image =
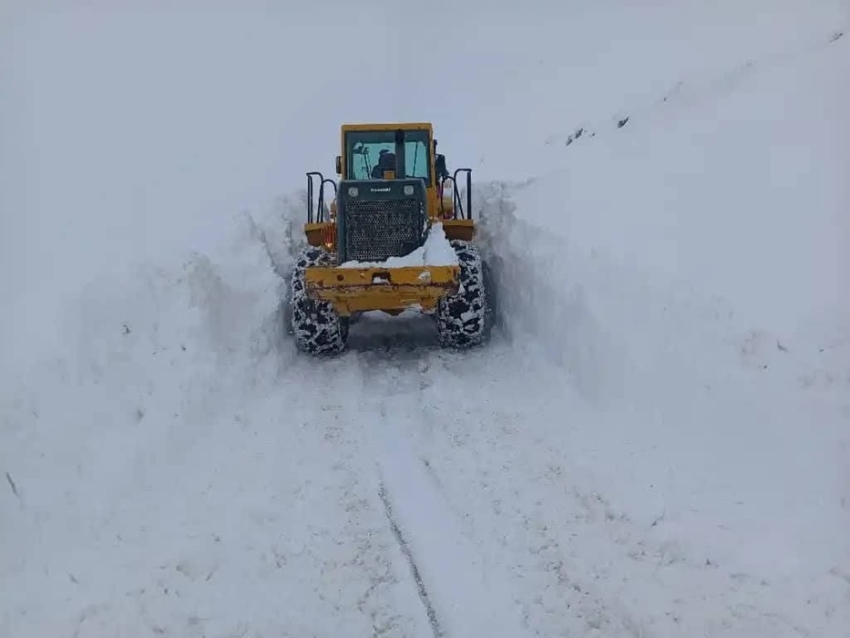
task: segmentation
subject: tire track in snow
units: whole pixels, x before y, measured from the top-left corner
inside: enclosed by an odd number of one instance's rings
[[[396,540],[385,522],[383,507],[376,498],[369,447],[371,435],[367,429],[350,426],[361,415],[363,395],[369,391],[352,360],[319,361],[303,358],[298,366],[290,367],[280,381],[289,396],[275,395],[259,413],[283,415],[270,426],[255,425],[266,440],[251,444],[251,450],[264,450],[263,457],[280,461],[282,470],[252,466],[252,475],[269,473],[270,494],[275,504],[282,505],[292,522],[285,530],[275,531],[275,525],[267,525],[268,533],[254,534],[246,549],[252,559],[258,553],[278,581],[299,590],[293,597],[293,606],[302,608],[299,633],[335,635],[343,627],[357,635],[423,638],[430,635],[425,617],[421,615],[415,591],[408,586],[403,558],[396,552]],[[269,517],[278,517],[275,507],[267,505]],[[328,388],[347,388],[341,392],[328,393]],[[288,618],[290,626],[297,621]]]
[[[478,362],[468,358],[443,361],[453,374],[445,375],[436,369],[431,373],[436,383],[421,396],[426,422],[417,423],[417,431],[427,433],[427,439],[416,447],[431,457],[426,467],[434,488],[441,493],[489,570],[500,575],[503,586],[515,593],[515,615],[521,617],[525,635],[541,636],[603,633],[612,636],[641,636],[646,629],[609,589],[607,575],[571,546],[590,537],[589,550],[605,544],[610,534],[627,531],[594,508],[592,515],[598,524],[588,531],[583,516],[567,521],[559,512],[580,509],[584,494],[579,485],[567,492],[547,483],[570,484],[570,472],[554,481],[547,477],[564,458],[561,452],[570,437],[560,424],[550,424],[551,407],[543,407],[560,383],[549,377],[521,406],[487,398],[470,410],[466,389],[458,386],[454,377],[478,376]],[[489,371],[476,389],[484,397],[508,397],[519,369],[528,372],[515,354],[491,350],[484,364]],[[588,500],[587,507],[598,505],[595,500]]]
[[[409,546],[402,533],[393,515],[392,506],[383,483],[380,484],[379,496],[384,506],[385,512],[390,524],[391,529],[397,541],[402,552],[407,560],[418,589],[419,597],[426,611],[431,628],[435,638],[442,638],[444,634],[423,582],[417,565]]]
[[[527,635],[503,574],[490,574],[482,554],[465,532],[455,510],[435,487],[417,450],[415,438],[422,431],[423,407],[421,400],[422,387],[429,383],[432,356],[418,362],[417,370],[404,371],[392,359],[381,363],[388,369],[378,370],[362,359],[366,374],[372,378],[370,385],[375,391],[375,414],[379,419],[375,442],[375,455],[382,499],[402,550],[408,558],[432,629],[437,637],[481,636],[515,638]],[[437,359],[444,359],[444,353],[434,353]]]

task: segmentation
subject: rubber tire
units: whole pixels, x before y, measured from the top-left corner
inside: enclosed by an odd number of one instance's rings
[[[451,244],[458,256],[460,267],[460,289],[456,294],[440,298],[435,313],[439,345],[444,348],[463,349],[484,343],[489,337],[492,318],[491,298],[486,268],[477,245],[473,243],[459,240],[451,240]]]
[[[320,247],[308,246],[299,254],[291,277],[290,288],[291,328],[298,348],[304,352],[314,355],[333,355],[342,352],[346,346],[349,330],[349,321],[347,317],[340,316],[330,302],[313,300],[307,296],[305,282],[305,269],[314,266],[333,266],[333,255]]]

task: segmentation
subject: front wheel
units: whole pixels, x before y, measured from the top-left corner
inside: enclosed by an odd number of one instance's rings
[[[471,347],[483,343],[489,335],[492,319],[491,296],[488,288],[490,284],[486,276],[487,272],[477,245],[467,241],[451,240],[451,244],[458,256],[460,268],[459,287],[457,293],[441,298],[437,305],[435,314],[437,323],[438,340],[442,347],[459,349]]]
[[[303,250],[296,261],[290,284],[291,322],[292,333],[300,350],[315,355],[329,355],[341,353],[346,345],[349,329],[349,318],[340,316],[330,302],[311,299],[306,292],[305,272],[307,267],[320,266],[328,266],[332,264],[332,255],[320,247],[309,246]]]

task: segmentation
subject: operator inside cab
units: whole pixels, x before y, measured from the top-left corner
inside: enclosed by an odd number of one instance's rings
[[[395,153],[394,153],[385,149],[380,151],[379,155],[379,159],[377,163],[372,169],[371,176],[374,179],[383,179],[384,173],[386,171],[395,171]]]
[[[385,171],[395,171],[395,153],[386,149],[379,151],[379,157],[378,161],[371,171],[371,177],[374,179],[383,179]],[[446,159],[444,155],[436,153],[437,141],[434,139],[433,144],[435,155],[435,169],[437,182],[450,176],[446,164]]]

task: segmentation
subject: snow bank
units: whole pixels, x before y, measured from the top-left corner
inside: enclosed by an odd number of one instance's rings
[[[356,456],[358,434],[345,428],[344,414],[357,414],[362,376],[343,359],[325,369],[307,359],[291,367],[294,349],[286,337],[280,306],[285,285],[273,270],[267,245],[283,207],[265,221],[239,215],[228,229],[229,240],[216,250],[193,255],[182,263],[140,266],[128,275],[103,276],[87,286],[79,301],[65,306],[63,340],[68,345],[32,367],[0,405],[2,466],[9,489],[0,491],[4,540],[0,554],[0,623],[6,636],[44,636],[70,632],[82,638],[138,632],[165,633],[177,628],[191,636],[217,634],[300,635],[313,632],[415,631],[426,622],[407,588],[407,575],[369,477],[369,462]],[[331,398],[326,385],[329,371],[336,387],[350,389]],[[289,250],[276,256],[285,264]]]
[[[850,291],[843,264],[850,248],[842,215],[850,200],[835,167],[847,164],[847,155],[834,136],[850,103],[850,93],[834,85],[847,54],[847,41],[827,37],[779,63],[759,63],[732,95],[703,94],[700,102],[682,110],[674,100],[617,131],[572,144],[569,168],[521,183],[494,183],[478,189],[475,209],[480,211],[486,251],[498,283],[503,331],[513,346],[569,372],[569,384],[593,414],[574,409],[551,417],[571,430],[564,454],[568,467],[593,466],[593,491],[604,495],[606,502],[696,569],[654,574],[666,592],[722,587],[705,571],[714,569],[763,583],[757,608],[786,618],[774,631],[790,634],[792,625],[820,635],[838,635],[847,613],[834,614],[842,595],[835,575],[849,573],[850,547],[848,543],[846,398],[850,389]],[[693,620],[679,630],[697,634],[707,620]],[[695,598],[688,598],[691,614],[700,608]],[[770,118],[771,105],[783,105]],[[577,419],[586,427],[569,427]]]
[[[442,223],[434,223],[429,229],[424,244],[407,255],[396,257],[392,257],[380,262],[363,262],[352,260],[340,264],[339,268],[371,268],[378,267],[395,268],[413,266],[449,266],[458,264],[458,258],[456,252],[447,238]]]
[[[195,452],[208,446],[210,435],[238,410],[245,397],[274,379],[287,351],[281,347],[280,286],[249,220],[239,218],[231,229],[232,244],[210,254],[196,254],[182,263],[140,266],[131,274],[104,275],[88,284],[76,303],[67,302],[60,320],[64,346],[23,374],[13,400],[2,406],[3,467],[18,489],[4,496],[4,549],[0,554],[0,596],[3,602],[3,626],[9,635],[45,635],[63,631],[59,627],[76,627],[80,636],[97,635],[97,627],[108,633],[139,627],[131,598],[112,599],[116,590],[129,597],[135,578],[150,579],[157,568],[165,579],[159,589],[180,589],[163,564],[187,558],[186,571],[214,569],[198,548],[213,544],[211,527],[190,541],[199,506],[183,491],[195,478],[187,468],[203,471]],[[157,590],[156,580],[135,581],[140,603]],[[39,590],[38,601],[29,595]]]

